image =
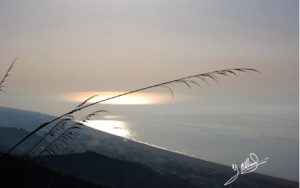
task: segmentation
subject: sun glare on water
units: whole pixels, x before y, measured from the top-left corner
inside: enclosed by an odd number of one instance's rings
[[[86,122],[83,123],[87,126],[101,131],[102,131],[115,135],[127,138],[131,138],[132,136],[129,130],[128,129],[127,125],[125,122],[116,120],[90,120]]]

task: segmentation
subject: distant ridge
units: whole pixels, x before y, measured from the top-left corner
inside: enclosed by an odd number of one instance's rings
[[[13,127],[25,129],[25,130],[30,131],[37,127],[38,126],[42,123],[56,117],[38,112],[23,110],[0,106],[0,127]]]

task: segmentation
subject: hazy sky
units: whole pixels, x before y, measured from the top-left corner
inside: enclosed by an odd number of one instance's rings
[[[0,105],[37,111],[55,115],[61,114],[75,105],[69,101],[78,102],[79,93],[86,97],[96,92],[126,91],[181,77],[220,69],[236,67],[257,68],[263,74],[245,74],[238,77],[222,79],[219,84],[211,82],[211,87],[190,90],[181,85],[173,85],[177,97],[164,100],[170,105],[124,106],[114,105],[106,106],[112,115],[126,116],[129,123],[141,135],[146,134],[139,139],[172,148],[175,144],[174,150],[185,150],[201,158],[218,156],[212,160],[230,165],[233,156],[240,156],[242,150],[243,154],[242,158],[250,152],[265,151],[274,161],[266,173],[279,172],[275,175],[296,180],[300,171],[292,167],[298,163],[299,99],[299,31],[298,0],[78,0],[0,0],[0,72],[2,76],[15,57],[20,57],[5,84],[6,93],[1,93]],[[180,121],[185,122],[193,121],[188,125],[175,127],[173,132],[181,136],[181,142],[159,135]],[[151,91],[153,97],[169,93],[165,90],[159,88]],[[161,123],[167,122],[165,128],[155,123],[156,117],[162,118]],[[276,144],[278,140],[289,140],[279,149]],[[239,150],[229,152],[221,150],[230,147],[235,148],[234,143]],[[215,134],[226,147],[215,142]],[[250,144],[246,147],[241,144],[244,138]],[[260,147],[254,141],[268,143]],[[226,152],[226,160],[217,158]],[[202,143],[210,142],[211,144],[196,145],[198,141]],[[216,147],[220,149],[220,153],[215,156]],[[251,131],[251,136],[243,133]],[[285,167],[282,158],[288,163]],[[145,126],[153,124],[156,128]],[[206,129],[207,135],[202,137]]]
[[[220,0],[194,1],[164,0],[160,1],[132,0],[87,0],[83,1],[75,0],[54,0],[50,1],[36,0],[0,0],[0,51],[1,73],[8,67],[10,62],[16,57],[20,58],[7,85],[6,91],[22,93],[26,92],[43,93],[78,91],[115,91],[132,89],[156,82],[163,81],[187,75],[218,69],[234,67],[249,67],[256,68],[263,72],[263,76],[253,76],[250,82],[247,78],[226,88],[237,89],[236,84],[243,83],[254,84],[250,91],[280,93],[296,95],[298,90],[298,14],[298,0],[292,0],[232,0],[226,1]]]

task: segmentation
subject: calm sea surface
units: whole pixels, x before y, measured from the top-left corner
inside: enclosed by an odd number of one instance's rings
[[[110,114],[99,119],[90,121],[88,125],[95,128],[117,135],[136,140],[149,144],[186,154],[210,161],[221,163],[229,166],[233,163],[241,164],[251,153],[255,153],[260,159],[269,158],[268,162],[260,166],[257,170],[258,172],[294,180],[298,180],[299,174],[298,168],[299,164],[298,157],[299,150],[298,149],[299,135],[297,107],[292,105],[288,106],[262,106],[259,108],[256,106],[244,108],[241,106],[213,106],[207,107],[194,104],[182,105],[174,104],[162,106],[158,105],[141,106],[107,107],[112,111],[118,112],[115,114]]]

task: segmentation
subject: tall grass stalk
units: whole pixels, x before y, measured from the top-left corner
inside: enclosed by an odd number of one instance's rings
[[[32,160],[32,162],[34,161],[41,156],[44,152],[48,152],[50,154],[56,154],[55,149],[59,149],[61,145],[62,146],[66,146],[68,142],[69,141],[74,139],[72,138],[79,135],[79,133],[75,130],[81,130],[81,127],[84,126],[83,122],[85,122],[91,118],[91,117],[103,112],[109,112],[105,110],[97,110],[87,115],[79,121],[74,122],[65,129],[59,132],[58,136],[49,143],[47,143],[49,144],[41,149],[43,150],[39,152]]]
[[[70,111],[51,120],[42,124],[32,131],[13,146],[2,156],[2,158],[13,151],[15,148],[25,141],[30,137],[40,130],[59,120],[72,115],[77,112],[85,109],[92,106],[117,98],[134,93],[146,90],[157,87],[166,87],[171,92],[172,96],[174,96],[174,92],[170,86],[170,84],[175,83],[181,83],[185,84],[188,88],[192,88],[192,85],[195,85],[200,86],[199,81],[204,82],[208,84],[207,80],[208,78],[213,80],[217,82],[219,78],[218,76],[226,76],[233,75],[237,76],[239,74],[237,73],[254,72],[260,72],[255,69],[249,68],[230,68],[232,69],[227,69],[209,72],[197,74],[177,79],[152,85],[134,90],[117,95],[101,100],[88,104],[86,103],[95,96],[93,96],[89,98],[76,107]]]
[[[0,82],[0,91],[4,91],[3,87],[4,89],[4,84],[6,80],[9,75],[9,74],[18,58],[19,57],[15,58],[13,62],[12,62],[10,66],[3,77],[2,78]]]

